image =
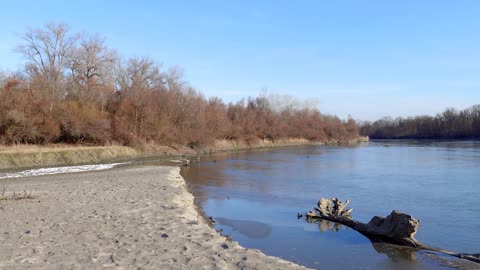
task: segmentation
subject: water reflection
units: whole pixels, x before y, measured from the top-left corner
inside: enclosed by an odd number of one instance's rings
[[[279,188],[270,180],[273,178],[281,180],[286,175],[283,170],[288,169],[289,159],[280,155],[276,156],[271,152],[258,150],[258,151],[249,152],[219,153],[211,156],[203,157],[201,162],[192,162],[190,166],[182,169],[182,175],[189,179],[195,179],[195,181],[190,181],[190,187],[194,193],[198,203],[203,204],[213,194],[215,199],[221,201],[233,196],[240,198],[245,195],[248,197],[254,194],[260,194],[266,200],[268,195],[271,197],[267,199],[275,199],[279,196],[272,193]],[[314,161],[309,164],[313,165]],[[213,190],[216,192],[208,192]]]
[[[415,262],[418,260],[417,255],[417,251],[419,251],[412,248],[399,246],[387,243],[377,242],[372,242],[372,245],[377,252],[383,254],[387,255],[393,262],[402,262],[406,261]]]
[[[326,220],[319,220],[315,222],[318,224],[319,231],[323,233],[329,231],[335,232],[339,232],[344,226],[345,230],[349,228],[338,223],[333,222]]]
[[[221,225],[230,227],[233,230],[251,239],[261,239],[266,238],[270,235],[272,228],[271,226],[265,223],[249,220],[242,220],[222,218],[217,218],[214,220]]]
[[[376,252],[387,255],[393,262],[398,262],[409,261],[413,262],[417,261],[417,257],[416,253],[418,250],[409,247],[405,247],[391,244],[382,242],[376,242],[370,240],[373,247]],[[341,224],[323,219],[319,219],[313,222],[317,225],[319,230],[321,233],[332,232],[339,232],[342,230],[349,230],[350,228]]]

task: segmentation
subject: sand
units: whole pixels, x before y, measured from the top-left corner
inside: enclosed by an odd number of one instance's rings
[[[219,234],[206,223],[193,204],[194,197],[187,191],[185,182],[179,173],[179,167],[150,167],[125,168],[102,171],[9,179],[0,179],[0,195],[5,184],[7,200],[0,200],[0,269],[213,269],[306,269],[295,264],[264,254],[257,250],[243,248],[236,241],[231,242]],[[24,192],[32,192],[33,199],[11,200],[12,192]]]

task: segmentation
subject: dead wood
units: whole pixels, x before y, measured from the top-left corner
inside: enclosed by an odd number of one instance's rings
[[[374,216],[368,223],[364,223],[354,220],[351,215],[352,209],[346,208],[349,203],[349,199],[343,202],[337,198],[326,199],[321,197],[314,210],[307,213],[305,218],[309,222],[315,222],[321,219],[335,222],[349,227],[359,232],[369,238],[373,243],[380,242],[384,242],[413,248],[433,251],[442,253],[480,263],[480,257],[476,254],[470,254],[458,253],[433,247],[426,245],[415,239],[415,235],[421,222],[410,215],[394,210],[386,217]]]

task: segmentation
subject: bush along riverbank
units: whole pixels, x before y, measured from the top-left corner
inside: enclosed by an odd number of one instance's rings
[[[246,97],[233,102],[226,102],[217,97],[206,97],[186,81],[179,68],[162,69],[160,64],[148,57],[123,59],[116,54],[114,49],[108,47],[104,39],[98,39],[96,34],[85,32],[81,35],[70,32],[68,25],[51,23],[42,28],[30,28],[22,35],[23,41],[17,48],[26,61],[24,67],[17,72],[8,73],[0,72],[0,145],[29,144],[55,144],[122,145],[137,148],[144,144],[169,145],[184,145],[194,149],[214,144],[218,140],[225,139],[253,144],[259,139],[267,139],[274,142],[291,138],[304,138],[310,141],[348,141],[358,137],[360,132],[354,118],[343,119],[320,111],[315,99],[298,100],[288,95],[262,93],[255,97]],[[70,43],[68,50],[49,45]],[[47,65],[42,65],[47,58],[53,60]]]

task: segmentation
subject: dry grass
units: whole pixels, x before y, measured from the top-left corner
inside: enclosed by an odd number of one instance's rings
[[[13,192],[10,197],[7,194],[7,188],[6,184],[3,184],[0,193],[0,201],[13,200],[21,200],[32,199],[34,198],[31,192],[27,192],[25,189],[22,194],[22,192],[19,193],[15,192]]]
[[[3,145],[0,145],[0,153],[21,153],[44,152],[55,152],[69,150],[98,149],[120,147],[115,145],[109,146],[84,146],[68,144],[52,144],[44,145],[22,144],[17,144],[15,145],[11,145],[7,146]]]
[[[301,145],[311,144],[314,143],[303,138],[289,138],[287,139],[279,139],[274,141],[266,139],[258,139],[254,141],[249,142],[232,140],[217,140],[213,145],[213,150],[217,151],[228,150],[237,150],[255,148],[265,148],[286,146]]]
[[[120,146],[108,146],[96,147],[57,145],[42,146],[20,145],[18,146],[2,147],[0,151],[0,169],[13,169],[34,167],[43,166],[62,166],[82,164],[93,163],[97,163],[124,159],[133,158],[139,155],[138,151],[132,148]]]
[[[274,141],[266,139],[257,139],[249,142],[233,140],[218,140],[211,145],[193,149],[183,145],[173,145],[167,146],[150,143],[146,143],[139,145],[136,149],[129,147],[113,145],[109,146],[79,146],[63,144],[54,144],[45,146],[27,145],[0,146],[0,170],[55,166],[63,166],[93,163],[98,163],[130,159],[143,155],[191,155],[204,152],[226,151],[259,148],[269,148],[287,146],[314,144],[323,144],[327,143],[337,144],[339,141],[325,142],[312,142],[303,138],[288,138],[286,139],[278,139]],[[368,140],[368,137],[361,140],[355,140],[357,143],[364,140]]]

